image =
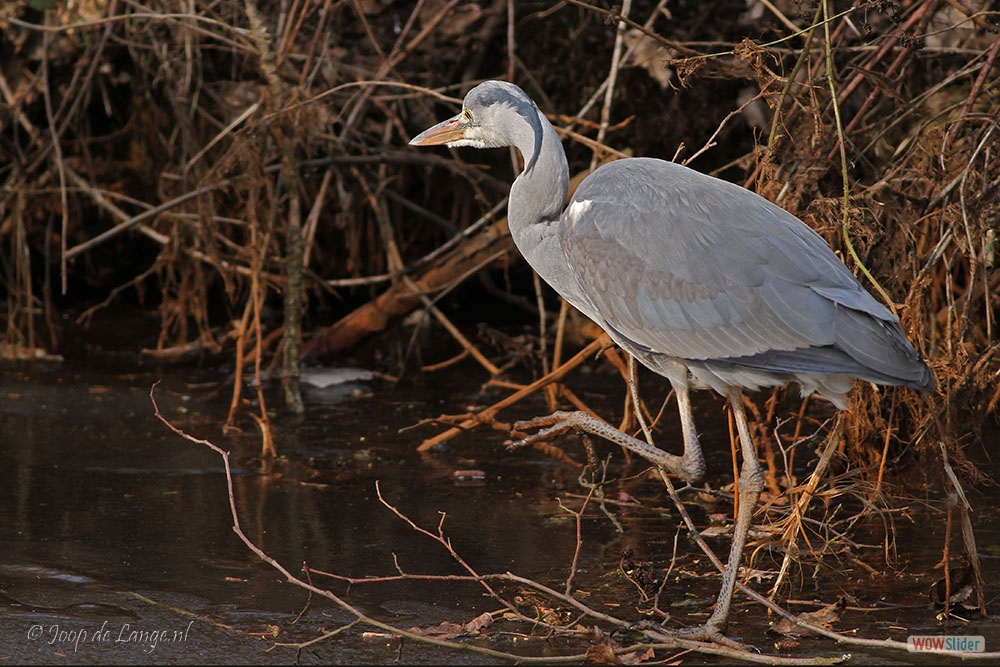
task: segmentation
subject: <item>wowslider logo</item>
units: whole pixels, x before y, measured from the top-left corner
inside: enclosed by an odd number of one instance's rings
[[[981,636],[962,635],[948,636],[914,636],[907,637],[907,647],[910,652],[937,652],[960,653],[978,653],[985,652],[985,638]]]

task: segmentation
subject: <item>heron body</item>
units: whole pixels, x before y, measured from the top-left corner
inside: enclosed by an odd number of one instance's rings
[[[796,217],[749,190],[668,161],[649,158],[629,158],[608,163],[587,176],[564,208],[570,178],[565,153],[552,125],[518,86],[490,80],[470,90],[461,113],[417,135],[410,144],[518,148],[525,166],[511,187],[507,216],[513,240],[530,265],[560,295],[603,328],[616,343],[649,368],[669,379],[677,396],[685,445],[684,456],[656,455],[655,462],[690,481],[703,475],[704,463],[690,409],[689,388],[711,388],[730,399],[740,427],[747,498],[751,512],[762,482],[742,407],[740,391],[797,382],[805,395],[816,391],[844,409],[852,378],[928,391],[934,388],[933,374],[900,330],[898,318],[870,295],[819,235]],[[727,574],[730,592],[750,517],[738,517]],[[721,600],[706,627],[714,635],[728,613],[728,602]],[[623,433],[611,438],[640,452],[641,445]]]
[[[843,409],[851,377],[924,389],[934,386],[930,371],[899,330],[897,318],[869,294],[817,233],[792,215],[751,191],[670,162],[636,157],[607,164],[583,182],[559,223],[559,244],[583,296],[577,307],[604,327],[615,341],[652,369],[675,381],[683,365],[695,387],[711,387],[723,395],[728,386],[754,389],[797,381],[805,394],[817,391]]]

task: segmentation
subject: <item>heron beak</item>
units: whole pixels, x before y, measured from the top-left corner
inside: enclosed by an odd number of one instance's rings
[[[448,144],[465,139],[465,132],[469,125],[464,122],[461,113],[454,117],[437,124],[419,134],[410,141],[410,145],[417,146],[427,146]]]

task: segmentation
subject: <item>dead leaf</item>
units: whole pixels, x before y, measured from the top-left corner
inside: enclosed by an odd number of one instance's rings
[[[71,25],[81,23],[94,23],[104,17],[108,4],[108,0],[68,0],[65,4],[65,10],[57,13],[57,19],[63,25]]]
[[[595,627],[593,631],[593,638],[591,643],[587,650],[585,658],[585,664],[612,665],[617,665],[626,664],[613,651],[621,646],[609,636],[598,628]]]
[[[945,604],[946,590],[951,590],[948,596],[948,606],[954,610],[955,608],[965,611],[969,611],[977,609],[975,601],[971,599],[975,590],[975,582],[974,571],[971,565],[966,565],[964,570],[956,567],[949,570],[948,587],[944,578],[937,581],[930,589],[930,599],[936,608],[943,608]]]
[[[372,16],[379,15],[390,3],[386,0],[359,0],[358,6],[365,15]]]
[[[493,618],[487,611],[463,625],[452,622],[446,621],[434,626],[429,626],[424,628],[412,627],[408,631],[421,636],[432,637],[438,639],[453,639],[460,636],[475,635],[480,633],[482,629],[487,627],[493,623]]]
[[[613,651],[611,647],[605,643],[591,645],[588,649],[585,658],[585,664],[612,665],[620,665],[625,664]]]
[[[773,643],[775,648],[777,651],[790,651],[798,648],[801,646],[801,642],[795,639],[781,639]]]
[[[627,64],[644,68],[651,77],[664,89],[672,87],[673,71],[665,64],[671,60],[675,54],[653,38],[636,29],[631,29],[625,33],[625,43],[632,48],[632,54]]]
[[[619,656],[624,664],[635,665],[645,663],[654,660],[656,656],[655,652],[651,647],[647,647],[644,651],[635,651]],[[667,664],[673,665],[680,664],[679,660]]]
[[[799,614],[798,618],[802,621],[822,629],[831,630],[834,623],[838,621],[840,613],[846,605],[846,601],[843,597],[837,601],[815,611]],[[783,619],[771,626],[770,631],[789,637],[798,638],[816,636],[814,632],[788,619]]]
[[[493,617],[489,612],[485,612],[464,625],[465,634],[479,634],[482,629],[490,626],[493,622]]]
[[[416,627],[409,628],[409,632],[422,636],[431,637],[439,639],[452,639],[464,634],[464,626],[451,622],[446,621],[437,625],[424,628]]]

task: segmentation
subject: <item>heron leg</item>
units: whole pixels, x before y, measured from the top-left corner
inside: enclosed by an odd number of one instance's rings
[[[641,440],[624,433],[589,413],[581,411],[559,411],[550,415],[529,420],[516,422],[512,427],[517,431],[533,428],[543,429],[518,440],[508,444],[514,448],[546,440],[572,429],[600,437],[626,448],[665,470],[689,482],[697,481],[704,473],[704,463],[690,413],[690,403],[687,408],[687,416],[697,458],[695,466],[689,461],[691,443],[685,430],[685,451],[683,457],[671,454]],[[684,419],[682,409],[682,424]]]
[[[684,456],[673,455],[620,431],[587,412],[556,412],[551,415],[514,423],[514,429],[539,428],[543,429],[512,443],[510,447],[517,447],[548,439],[572,429],[593,434],[625,447],[665,470],[689,482],[696,481],[705,473],[705,464],[693,418],[688,386],[684,381],[673,383],[677,398],[684,442]],[[713,612],[704,625],[672,632],[671,635],[694,639],[705,639],[729,645],[734,643],[723,635],[728,619],[738,573],[757,501],[764,487],[764,474],[756,454],[743,404],[742,390],[738,388],[729,388],[727,394],[736,422],[741,445],[742,463],[737,493],[739,501],[732,542],[719,593]]]
[[[688,481],[701,479],[704,475],[706,466],[693,417],[689,392],[689,388],[686,381],[672,381],[678,406],[684,444],[684,450],[681,464],[685,474],[680,475]]]
[[[713,612],[702,628],[696,629],[702,631],[705,638],[712,639],[719,639],[727,624],[736,580],[756,504],[764,487],[764,474],[759,462],[751,437],[742,399],[742,391],[738,388],[729,388],[728,396],[738,429],[743,459],[738,487],[738,498],[739,502],[731,547],[720,590]]]

